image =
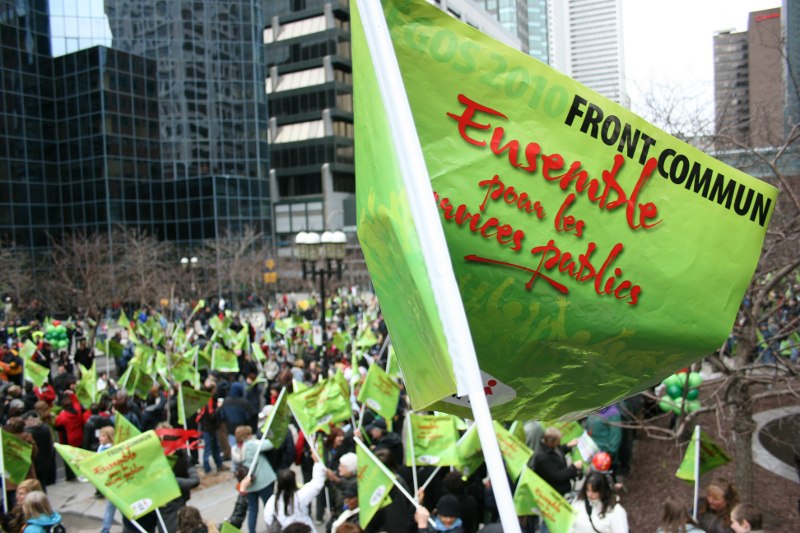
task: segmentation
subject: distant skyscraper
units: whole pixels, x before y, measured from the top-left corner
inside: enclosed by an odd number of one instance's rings
[[[494,15],[505,29],[520,39],[522,51],[546,63],[548,62],[548,55],[547,0],[481,0],[480,2],[486,11]]]
[[[25,247],[47,247],[47,236],[73,230],[106,231],[116,225],[139,227],[188,247],[249,226],[271,235],[267,155],[267,116],[262,37],[264,22],[260,0],[214,2],[131,0],[0,0],[0,84],[0,214],[0,239]]]
[[[779,8],[750,13],[747,32],[723,32],[714,36],[715,73],[715,123],[718,148],[737,147],[741,145],[757,147],[781,144],[784,133],[784,103],[788,87],[784,82],[784,71],[786,64],[781,44],[781,12]]]

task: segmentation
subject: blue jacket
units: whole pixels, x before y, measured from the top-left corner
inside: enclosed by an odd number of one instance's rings
[[[47,526],[53,526],[59,524],[61,521],[61,516],[57,511],[50,515],[43,515],[27,520],[23,533],[47,533]]]

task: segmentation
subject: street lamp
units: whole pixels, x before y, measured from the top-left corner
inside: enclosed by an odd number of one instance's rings
[[[342,266],[346,251],[347,237],[342,231],[324,232],[321,236],[315,232],[302,232],[297,234],[295,240],[297,257],[302,261],[302,271],[303,279],[319,280],[319,285],[321,304],[321,321],[324,341],[326,337],[325,311],[325,280],[335,276],[338,281],[342,279]],[[319,268],[317,262],[320,258],[323,262],[323,266]]]

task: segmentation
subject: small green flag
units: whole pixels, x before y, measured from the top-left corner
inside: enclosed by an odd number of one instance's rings
[[[182,392],[184,408],[187,415],[192,416],[204,407],[208,405],[209,400],[212,396],[210,392],[184,387],[179,387]]]
[[[25,479],[31,467],[33,446],[15,435],[4,430],[0,430],[0,446],[2,449],[2,464],[5,477],[12,483],[18,484]]]
[[[174,381],[178,383],[188,382],[192,384],[193,387],[197,388],[199,387],[200,377],[191,359],[176,359],[172,366],[172,373]]]
[[[129,329],[130,325],[130,322],[124,310],[120,310],[120,315],[118,321],[117,320],[118,325],[125,329]]]
[[[350,386],[341,369],[338,367],[332,379],[339,385],[343,395],[348,398],[350,397]]]
[[[367,328],[359,335],[355,342],[355,346],[358,348],[364,348],[368,349],[378,343],[378,339],[374,332],[373,332],[371,328]]]
[[[94,455],[77,463],[78,470],[130,520],[134,520],[171,501],[180,496],[180,490],[174,475],[161,446],[158,436],[151,430],[110,448],[103,453]]]
[[[19,353],[20,357],[27,361],[34,355],[37,350],[37,345],[30,340],[26,340],[22,347],[20,348]]]
[[[518,516],[523,516],[535,514],[540,514],[545,521],[550,531],[554,533],[568,533],[572,531],[572,526],[577,513],[567,500],[527,466],[523,470],[513,498],[516,512]]]
[[[397,379],[402,379],[402,375],[393,345],[390,344],[388,348],[387,363],[386,373],[391,377]]]
[[[577,421],[571,421],[569,422],[543,422],[543,427],[553,427],[557,429],[561,432],[562,436],[560,443],[562,444],[566,444],[574,439],[579,438],[584,433],[584,429]]]
[[[50,373],[50,369],[36,363],[32,360],[26,360],[24,363],[24,377],[29,381],[33,382],[36,387],[42,387],[48,380]]]
[[[382,416],[385,420],[390,421],[396,413],[400,394],[400,386],[388,376],[382,368],[376,364],[372,364],[369,368],[363,384],[357,396],[357,401],[365,405]]]
[[[359,508],[359,523],[362,528],[366,527],[380,508],[392,489],[394,478],[378,459],[357,439],[358,444],[356,452],[357,456],[357,484]]]
[[[242,533],[242,531],[229,523],[230,522],[223,522],[220,531],[220,533]]]
[[[262,362],[266,361],[266,357],[258,343],[253,343],[251,346],[252,351],[253,355],[257,361]]]
[[[484,462],[484,458],[476,424],[472,424],[462,436],[457,445],[457,450],[459,458],[458,467],[464,477],[470,477]]]
[[[136,377],[133,394],[142,399],[146,399],[147,396],[153,386],[154,382],[153,378],[149,374],[142,372],[137,372]]]
[[[123,345],[117,341],[113,339],[109,339],[104,341],[98,339],[95,343],[95,349],[100,352],[116,359],[122,356],[124,349]]]
[[[78,365],[81,371],[81,377],[76,384],[75,392],[78,399],[83,407],[87,408],[97,401],[97,379],[95,361],[93,361],[91,367],[88,369],[79,364]]]
[[[414,454],[413,465],[436,466],[455,466],[461,464],[457,449],[458,435],[452,416],[448,414],[434,415],[425,415],[409,414],[413,446],[405,446],[405,466],[412,466],[412,450]]]
[[[205,307],[205,301],[204,299],[200,299],[195,306],[192,311],[191,316],[193,316],[199,311]]]
[[[334,335],[332,341],[334,345],[340,352],[345,353],[347,348],[351,341],[351,337],[349,333],[341,331],[337,331]]]
[[[730,462],[731,458],[720,445],[715,442],[710,436],[701,430],[700,433],[700,475]],[[694,468],[696,449],[696,440],[693,436],[683,458],[683,459],[675,475],[679,478],[688,481],[695,481]]]
[[[513,480],[517,480],[526,466],[533,453],[522,441],[508,431],[498,422],[494,420],[494,426],[499,446],[508,472]]]
[[[291,421],[292,414],[287,401],[287,395],[283,387],[269,415],[265,420],[264,427],[269,427],[268,437],[276,447],[280,447],[289,431],[289,425]]]
[[[223,372],[239,372],[239,366],[237,356],[234,352],[223,348],[218,347],[212,351],[212,356],[211,369]]]
[[[121,413],[117,412],[115,415],[115,427],[114,444],[119,444],[141,434],[141,431]]]
[[[349,419],[352,415],[348,399],[344,397],[340,388],[333,380],[325,380],[305,390],[287,395],[287,400],[295,417],[306,435],[313,435],[320,430],[326,433],[330,433],[330,425]]]

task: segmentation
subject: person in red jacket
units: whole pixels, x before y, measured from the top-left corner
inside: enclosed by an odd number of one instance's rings
[[[55,422],[55,427],[59,435],[59,439],[61,443],[76,447],[81,447],[83,440],[83,425],[84,425],[82,408],[76,396],[71,390],[67,390],[60,397],[60,404],[62,411],[58,413]],[[77,477],[70,468],[66,467],[66,478],[69,482]]]

